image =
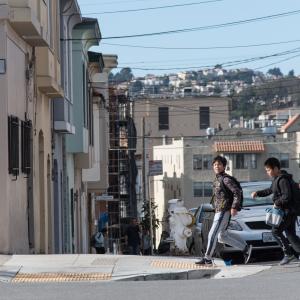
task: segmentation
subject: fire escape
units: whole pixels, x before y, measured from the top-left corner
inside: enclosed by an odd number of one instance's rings
[[[113,196],[116,201],[109,203],[108,212],[111,225],[116,224],[122,225],[123,221],[127,218],[133,217],[137,217],[136,181],[137,169],[135,160],[136,142],[136,129],[134,123],[132,114],[133,110],[133,103],[127,95],[118,93],[111,89],[110,91],[109,110],[110,145],[109,152],[109,186],[108,193]]]

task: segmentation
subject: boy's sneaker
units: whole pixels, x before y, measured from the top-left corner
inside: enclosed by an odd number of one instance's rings
[[[194,263],[197,265],[212,265],[213,263],[214,262],[210,259],[208,259],[204,257],[203,257],[198,261]]]
[[[279,265],[284,265],[290,263],[292,261],[297,260],[297,257],[296,256],[292,254],[293,255],[284,255],[283,259],[280,261]]]
[[[244,253],[244,264],[247,264],[249,261],[250,260],[253,248],[253,246],[251,245],[247,245],[245,250]]]

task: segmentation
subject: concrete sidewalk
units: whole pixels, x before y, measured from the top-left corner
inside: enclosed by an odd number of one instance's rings
[[[270,268],[270,266],[249,265],[225,266],[223,261],[216,259],[214,267],[200,267],[195,265],[196,259],[188,257],[137,256],[118,255],[74,254],[67,254],[63,255],[26,255],[0,256],[0,281],[17,283],[20,282],[51,282],[74,281],[104,281],[129,280],[134,281],[157,280],[185,280],[207,278],[234,278],[252,275]]]

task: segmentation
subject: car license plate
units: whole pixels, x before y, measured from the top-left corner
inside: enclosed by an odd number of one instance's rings
[[[264,232],[266,233],[262,233],[262,238],[264,243],[275,242],[276,242],[276,241],[272,233],[270,232]]]

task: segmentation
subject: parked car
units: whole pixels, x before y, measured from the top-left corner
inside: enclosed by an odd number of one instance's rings
[[[272,195],[264,197],[251,198],[251,193],[255,191],[264,189],[270,187],[271,183],[270,181],[260,181],[256,182],[252,182],[242,183],[244,198],[243,208],[236,216],[231,219],[228,229],[243,238],[247,243],[252,245],[255,251],[270,249],[280,249],[271,232],[271,227],[265,223],[266,209],[273,206]],[[214,212],[211,204],[202,204],[200,207],[189,210],[194,213],[195,219],[195,223],[192,229],[193,233],[191,237],[188,239],[187,244],[191,254],[196,256],[200,256],[204,254],[207,244],[207,238],[214,216]],[[217,256],[225,257],[230,253],[234,253],[238,255],[243,255],[240,251],[228,245],[218,244],[216,251]],[[299,217],[296,226],[297,233],[300,237]]]

